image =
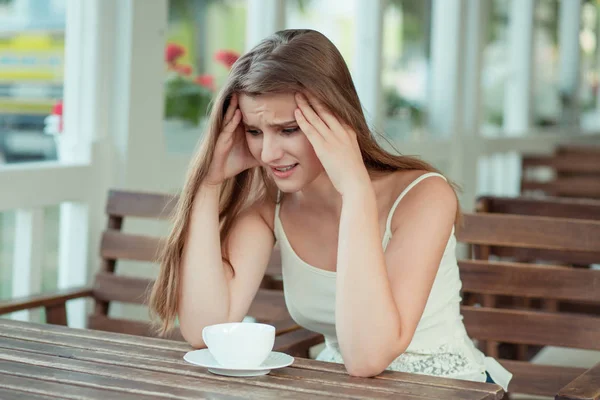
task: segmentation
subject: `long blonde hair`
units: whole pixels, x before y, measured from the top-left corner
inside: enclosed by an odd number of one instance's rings
[[[160,253],[160,272],[152,290],[149,304],[152,314],[160,320],[158,332],[165,335],[172,327],[177,315],[181,274],[180,269],[185,242],[188,235],[192,206],[198,189],[205,178],[212,160],[217,140],[223,126],[224,115],[233,93],[244,93],[250,95],[308,90],[357,133],[358,142],[365,165],[370,171],[423,170],[437,172],[430,164],[416,158],[391,154],[383,149],[370,132],[350,73],[339,51],[325,36],[315,30],[295,29],[279,31],[265,39],[250,51],[239,58],[233,66],[227,80],[214,101],[209,118],[208,128],[199,149],[193,158],[175,211],[173,228]],[[222,185],[219,210],[220,234],[224,257],[227,257],[226,245],[233,221],[245,207],[274,194],[274,184],[266,175],[261,166],[245,171],[228,180]]]

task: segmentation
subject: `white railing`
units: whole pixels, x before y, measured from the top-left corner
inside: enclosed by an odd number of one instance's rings
[[[15,211],[14,226],[3,226],[2,237],[14,236],[12,253],[13,259],[12,265],[2,265],[0,268],[12,268],[12,297],[20,297],[40,293],[42,286],[42,277],[45,271],[44,256],[49,249],[44,236],[45,227],[44,208],[52,206],[60,206],[58,231],[53,234],[58,236],[57,262],[58,267],[57,288],[63,288],[86,285],[89,271],[95,268],[96,259],[95,252],[88,252],[89,246],[97,246],[98,235],[101,229],[103,210],[101,204],[105,200],[98,197],[106,195],[106,179],[101,178],[105,166],[98,164],[62,164],[58,162],[49,162],[1,166],[0,171],[0,187],[9,189],[1,191],[0,200],[0,212]],[[84,301],[72,301],[68,307],[70,322],[72,326],[84,327]],[[38,311],[32,313],[26,312],[13,314],[12,318],[38,320]],[[103,159],[96,149],[94,159]]]

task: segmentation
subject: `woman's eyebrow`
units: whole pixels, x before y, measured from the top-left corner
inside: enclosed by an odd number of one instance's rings
[[[269,125],[269,126],[274,127],[281,127],[288,126],[293,124],[297,124],[297,122],[294,118],[293,120],[291,120],[283,122],[278,122],[270,124]]]
[[[293,124],[297,124],[297,123],[296,119],[282,122],[277,122],[269,124],[268,123],[269,127],[273,127],[278,128],[285,127]],[[253,129],[260,129],[250,124],[245,121],[243,121],[244,125],[248,128]]]

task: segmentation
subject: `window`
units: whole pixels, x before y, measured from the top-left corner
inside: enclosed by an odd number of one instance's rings
[[[600,2],[589,0],[584,2],[582,9],[580,32],[581,60],[581,66],[582,72],[580,90],[580,101],[581,123],[582,128],[588,130],[596,130],[600,129],[600,118],[597,113],[600,108],[600,94],[599,90],[600,82],[600,43],[597,42],[600,38]]]
[[[382,88],[385,101],[385,131],[387,135],[396,140],[408,140],[412,137],[421,136],[426,125],[426,115],[428,75],[428,67],[430,59],[430,31],[431,1],[415,0],[395,0],[389,2],[384,12],[383,33],[382,68]]]
[[[326,36],[331,40],[341,53],[350,70],[355,51],[355,14],[356,5],[354,0],[330,0],[326,1],[314,0],[293,0],[285,2],[285,13],[286,29],[312,29],[318,31]]]
[[[165,52],[165,128],[167,151],[171,152],[188,153],[194,148],[202,132],[211,100],[227,75],[231,64],[244,51],[246,26],[247,5],[245,0],[228,0],[224,1],[204,0],[170,0],[167,45]]]
[[[559,9],[560,5],[558,0],[536,1],[534,15],[535,19],[534,26],[534,62],[533,87],[533,102],[532,125],[540,127],[554,126],[560,124],[562,109],[562,103],[559,85],[559,55]]]
[[[55,160],[57,155],[54,137],[44,133],[46,117],[52,113],[56,104],[62,98],[63,82],[65,20],[65,0],[0,0],[0,164],[33,161]]]
[[[494,0],[490,5],[490,11],[488,17],[488,30],[483,52],[481,78],[482,118],[481,134],[485,136],[495,135],[501,131],[504,117],[504,92],[508,65],[507,61],[508,47],[508,13],[509,3],[503,0]]]

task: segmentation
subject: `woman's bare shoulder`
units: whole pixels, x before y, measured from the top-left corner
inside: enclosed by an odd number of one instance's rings
[[[397,226],[410,215],[416,215],[420,211],[441,216],[446,215],[453,220],[456,213],[457,203],[457,198],[454,189],[449,182],[444,179],[437,177],[429,177],[410,189],[405,195],[399,204],[393,217],[392,224],[393,227]],[[407,171],[404,175],[400,174],[397,178],[395,188],[395,196],[399,197],[415,180],[431,171],[422,171]]]
[[[389,172],[376,180],[376,189],[381,195],[386,197],[389,201],[394,202],[410,184],[423,175],[429,173],[429,171],[423,170],[403,170],[399,171]]]

